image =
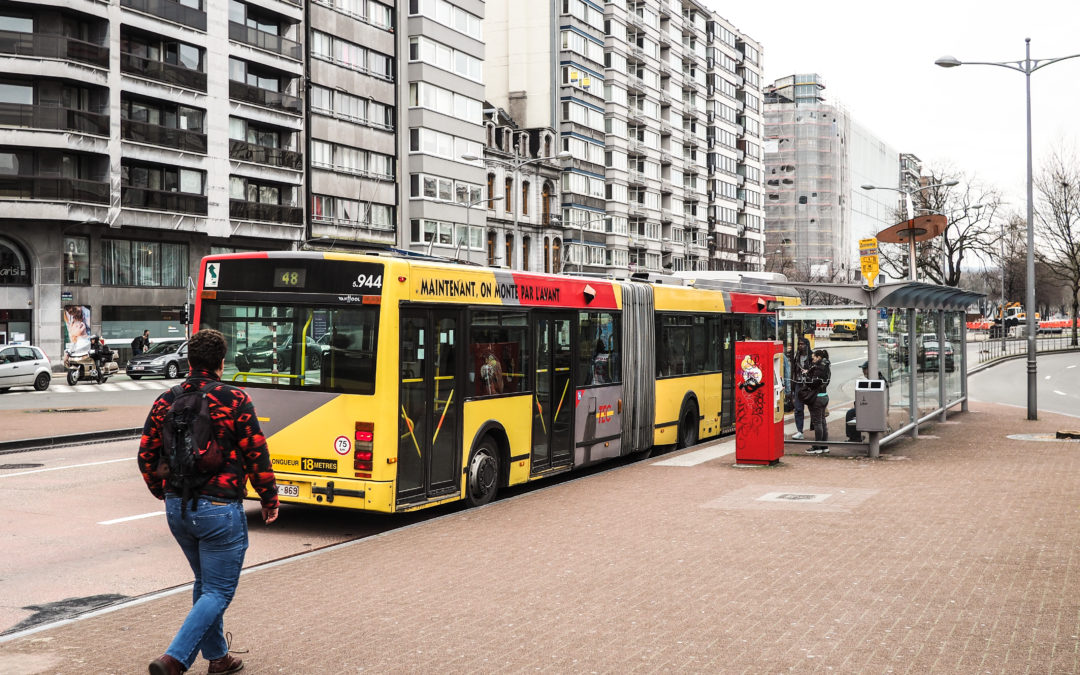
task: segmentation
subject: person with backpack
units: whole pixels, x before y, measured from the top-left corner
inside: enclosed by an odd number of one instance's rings
[[[278,501],[275,477],[266,445],[252,401],[244,390],[220,382],[228,345],[223,335],[214,329],[202,329],[188,340],[189,378],[157,398],[147,418],[140,443],[138,465],[148,489],[156,498],[165,500],[168,526],[194,572],[193,606],[165,653],[149,664],[151,675],[176,675],[190,668],[199,652],[210,661],[209,674],[239,673],[244,662],[230,655],[222,618],[236,591],[248,542],[247,518],[242,501],[246,493],[245,482],[249,481],[260,497],[263,522],[270,524],[278,518]]]
[[[800,440],[804,438],[804,402],[800,393],[803,388],[807,386],[807,381],[812,364],[810,343],[807,338],[800,336],[797,341],[797,349],[794,359],[791,397],[794,408],[794,420],[797,432],[792,436],[792,440]]]

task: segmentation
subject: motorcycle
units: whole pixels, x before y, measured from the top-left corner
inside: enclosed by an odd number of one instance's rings
[[[67,372],[66,377],[67,383],[73,386],[80,381],[94,382],[100,384],[105,383],[109,376],[119,373],[119,366],[115,362],[111,353],[99,357],[101,367],[88,350],[74,353],[65,349],[63,364]]]

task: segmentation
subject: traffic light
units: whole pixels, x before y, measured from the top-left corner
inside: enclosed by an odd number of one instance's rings
[[[192,323],[191,310],[191,304],[185,304],[182,308],[182,313],[181,317],[183,325],[189,325]]]

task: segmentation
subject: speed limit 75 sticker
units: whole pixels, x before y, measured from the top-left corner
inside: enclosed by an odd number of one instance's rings
[[[347,455],[351,452],[352,446],[351,440],[346,436],[340,436],[335,439],[334,448],[337,453],[342,456]]]

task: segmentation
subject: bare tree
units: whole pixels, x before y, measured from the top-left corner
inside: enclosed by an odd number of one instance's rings
[[[1080,169],[1074,156],[1059,151],[1052,154],[1041,168],[1035,180],[1035,224],[1038,236],[1035,252],[1036,259],[1057,277],[1060,283],[1068,289],[1071,302],[1071,316],[1073,323],[1071,345],[1078,346],[1077,314],[1080,309]]]
[[[994,222],[1002,205],[1001,197],[997,190],[982,183],[974,177],[945,168],[934,167],[926,178],[928,185],[938,185],[956,179],[960,185],[936,187],[917,192],[912,196],[917,215],[928,213],[939,213],[948,217],[948,224],[942,235],[933,239],[916,243],[916,267],[919,277],[940,284],[958,287],[964,274],[964,264],[975,259],[987,261],[996,257],[995,249],[1000,242],[1000,228]],[[896,245],[885,244],[881,246],[881,267],[893,277],[904,278],[909,275],[909,250],[907,244]],[[908,214],[898,208],[897,220],[907,220]]]

